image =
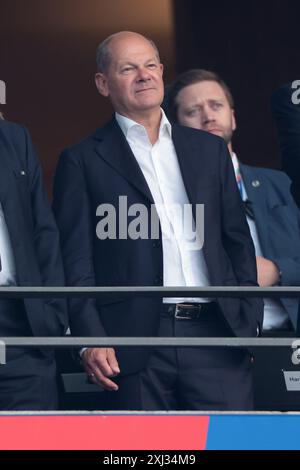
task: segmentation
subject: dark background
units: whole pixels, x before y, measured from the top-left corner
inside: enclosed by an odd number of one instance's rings
[[[166,76],[168,81],[174,76],[173,57],[173,29],[172,6],[170,0],[153,0],[149,2],[138,0],[0,0],[0,79],[5,81],[7,88],[6,105],[0,107],[5,114],[6,119],[24,124],[29,128],[41,160],[50,197],[52,180],[58,156],[63,148],[79,141],[109,119],[112,112],[109,101],[99,96],[94,83],[96,49],[98,44],[110,34],[120,30],[128,30],[140,31],[154,39],[161,50],[162,59],[166,64]]]
[[[157,42],[165,67],[166,82],[170,82],[177,73],[193,67],[209,68],[216,71],[227,81],[235,98],[238,128],[236,133],[234,147],[243,162],[258,165],[278,168],[280,164],[279,153],[275,129],[269,107],[270,94],[282,84],[300,77],[299,34],[300,2],[293,0],[275,0],[271,3],[255,0],[206,2],[199,0],[153,0],[149,2],[136,0],[0,0],[0,79],[5,81],[7,86],[7,104],[0,107],[7,119],[25,124],[29,128],[41,159],[48,189],[50,195],[53,174],[59,153],[66,146],[78,141],[107,120],[112,112],[109,103],[97,95],[93,80],[95,69],[95,51],[98,43],[111,33],[124,29],[135,30],[150,36]]]
[[[272,120],[269,103],[271,93],[283,84],[300,77],[300,44],[299,37],[300,3],[295,0],[275,0],[271,2],[254,0],[246,0],[239,2],[234,0],[205,2],[194,0],[184,1],[174,0],[174,16],[176,36],[176,71],[181,72],[190,68],[199,67],[217,71],[229,85],[234,97],[237,115],[237,129],[234,147],[243,162],[260,166],[278,167],[280,163],[275,127]]]

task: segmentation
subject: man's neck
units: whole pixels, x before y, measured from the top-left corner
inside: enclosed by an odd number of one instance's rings
[[[159,135],[159,131],[162,114],[160,107],[154,111],[152,110],[147,113],[143,112],[144,113],[136,113],[134,114],[130,113],[130,115],[122,112],[120,114],[128,118],[145,127],[147,133],[150,141],[153,146],[158,139]]]

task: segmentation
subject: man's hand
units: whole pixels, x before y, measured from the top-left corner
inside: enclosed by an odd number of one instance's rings
[[[82,357],[84,367],[88,376],[94,383],[102,386],[106,390],[114,391],[118,390],[118,385],[107,377],[113,377],[119,374],[120,372],[114,349],[112,348],[88,348],[83,352]]]
[[[258,279],[258,283],[260,287],[266,287],[274,285],[278,283],[279,281],[280,276],[279,275],[279,271],[275,263],[263,257],[257,256],[256,259],[257,265]]]

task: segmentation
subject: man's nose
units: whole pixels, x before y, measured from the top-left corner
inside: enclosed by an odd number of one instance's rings
[[[207,124],[215,121],[215,118],[212,111],[207,107],[203,107],[201,118],[202,122],[202,125],[207,125]]]
[[[147,68],[142,67],[138,69],[137,80],[140,81],[146,81],[150,79],[150,75],[148,70],[147,69]]]

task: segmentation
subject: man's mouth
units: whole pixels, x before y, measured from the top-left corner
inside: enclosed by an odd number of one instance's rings
[[[222,131],[220,129],[216,128],[209,128],[205,129],[207,132],[214,133],[222,133]]]
[[[141,93],[141,92],[153,90],[153,88],[142,88],[144,89],[140,89],[135,92],[137,93]]]

